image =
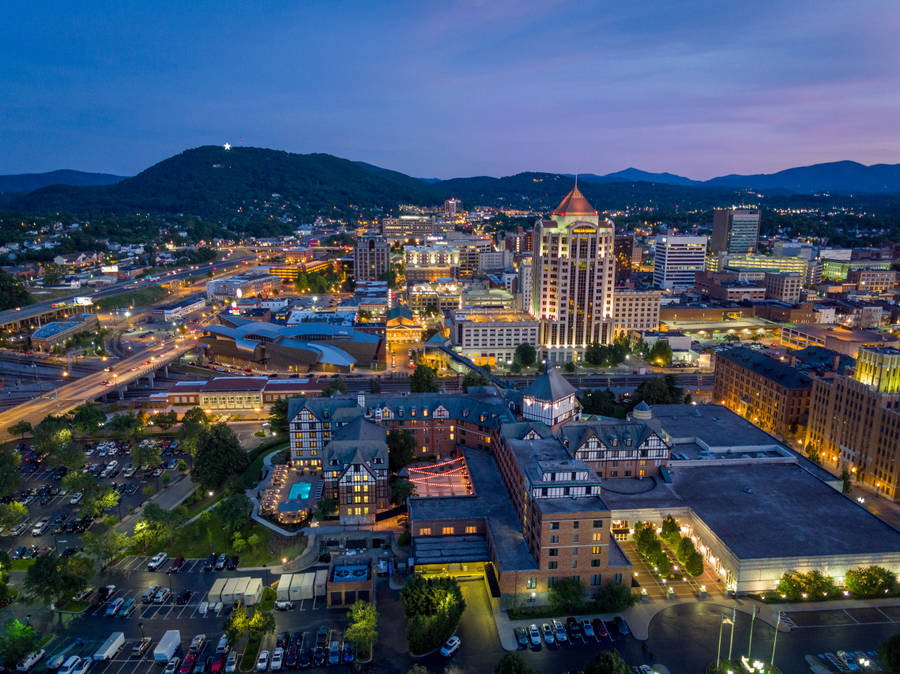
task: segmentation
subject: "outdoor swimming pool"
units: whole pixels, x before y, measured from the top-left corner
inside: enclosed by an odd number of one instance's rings
[[[346,582],[359,581],[367,579],[369,566],[366,564],[354,564],[352,565],[343,565],[335,566],[333,573],[333,581],[338,582]]]
[[[311,490],[311,482],[302,482],[297,482],[291,485],[289,493],[289,500],[308,500]]]

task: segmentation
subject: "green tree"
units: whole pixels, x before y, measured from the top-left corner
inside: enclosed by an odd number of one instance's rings
[[[132,449],[130,457],[133,465],[142,468],[158,467],[162,462],[160,446],[155,441],[147,440],[143,440]]]
[[[407,619],[406,636],[410,651],[415,654],[421,654],[435,649],[455,632],[466,605],[456,579],[447,577],[426,579],[417,574],[408,579],[401,593],[401,599]]]
[[[661,546],[654,560],[652,561],[658,572],[661,578],[667,578],[671,571],[671,561]]]
[[[885,665],[890,673],[893,674],[900,672],[900,633],[895,633],[879,645],[878,656],[879,661]]]
[[[72,424],[77,431],[84,434],[89,434],[97,431],[106,422],[106,415],[96,404],[88,403],[77,407],[72,416]]]
[[[400,505],[406,503],[406,500],[415,495],[415,485],[407,479],[399,477],[391,480],[391,503],[395,505]]]
[[[490,384],[490,379],[482,373],[474,370],[469,370],[464,377],[462,384],[464,391],[468,392],[469,388],[472,387],[486,386]]]
[[[224,630],[229,646],[234,648],[241,639],[248,634],[250,617],[246,607],[242,602],[239,602],[232,612],[226,619],[224,626]]]
[[[13,619],[6,622],[0,635],[0,663],[9,671],[14,671],[17,666],[23,662],[30,653],[38,650],[41,638],[34,630],[31,625],[22,623],[17,619]]]
[[[616,649],[611,650],[605,650],[600,653],[591,660],[587,662],[583,670],[583,674],[629,674],[630,670],[627,664]]]
[[[338,507],[338,503],[336,499],[324,498],[319,500],[314,510],[313,516],[317,521],[322,522],[336,512]]]
[[[198,424],[202,426],[210,426],[210,421],[207,415],[202,408],[196,406],[188,409],[182,416],[182,424],[189,423]]]
[[[288,413],[289,402],[287,398],[281,398],[276,400],[271,404],[269,416],[270,427],[273,432],[279,434],[287,434],[289,426]]]
[[[24,420],[20,420],[6,428],[11,435],[18,435],[24,440],[25,435],[32,432],[32,424]]]
[[[0,310],[16,308],[29,304],[31,301],[31,297],[21,282],[13,276],[5,271],[0,270]]]
[[[13,494],[19,486],[21,482],[19,476],[19,466],[21,459],[20,454],[7,450],[0,450],[0,498],[5,498]]]
[[[321,395],[323,397],[329,397],[336,393],[346,394],[347,390],[346,384],[342,378],[338,376],[330,379],[326,385],[322,388]]]
[[[691,554],[695,552],[695,547],[692,541],[689,537],[685,536],[684,535],[678,543],[676,550],[676,558],[684,565]]]
[[[358,600],[349,608],[348,615],[350,622],[344,634],[345,640],[350,642],[363,659],[369,659],[378,634],[377,629],[377,612],[374,605],[366,601]]]
[[[607,389],[597,389],[586,392],[581,400],[584,413],[613,417],[624,418],[625,412],[622,406],[616,403],[615,396],[611,390]]]
[[[413,461],[415,456],[415,439],[411,432],[407,429],[398,429],[388,431],[386,440],[389,452],[389,467],[391,471],[395,473]]]
[[[152,423],[159,428],[162,432],[166,432],[176,424],[178,420],[176,411],[173,410],[168,412],[161,412],[154,415],[151,418]]]
[[[0,525],[9,528],[14,526],[28,517],[29,511],[27,507],[21,502],[14,500],[7,504],[0,503]]]
[[[106,424],[107,430],[119,434],[128,441],[133,443],[137,441],[142,428],[140,419],[132,412],[123,413],[115,415],[108,420]]]
[[[75,595],[87,586],[90,573],[85,573],[83,568],[74,562],[74,557],[67,560],[59,556],[54,550],[45,555],[37,558],[27,571],[24,583],[24,588],[26,595],[47,605],[59,604]]]
[[[703,573],[704,567],[702,555],[697,551],[690,554],[685,563],[685,569],[687,573],[693,577],[698,577]]]
[[[535,364],[537,356],[537,352],[535,347],[528,343],[522,343],[517,345],[514,354],[514,359],[524,367],[530,367]]]
[[[844,581],[847,588],[853,597],[862,598],[872,598],[895,592],[897,585],[897,578],[895,573],[883,567],[877,566],[852,568],[846,572]]]
[[[624,583],[619,583],[611,582],[601,587],[595,594],[594,600],[599,613],[614,613],[619,612],[628,607],[633,606],[636,600],[628,585]]]
[[[128,536],[117,531],[111,526],[101,531],[88,531],[81,536],[83,547],[82,553],[96,562],[102,571],[114,560],[125,551],[129,543]]]
[[[64,466],[72,470],[81,466],[84,456],[82,450],[74,445],[68,419],[64,417],[57,417],[49,415],[35,427],[33,435],[35,449],[38,453],[47,454],[49,463],[54,466]]]
[[[677,545],[681,536],[679,527],[674,518],[670,514],[663,520],[662,527],[661,538],[666,541],[670,545]]]
[[[562,613],[570,613],[578,610],[584,605],[585,591],[583,583],[576,577],[558,579],[549,589],[549,599],[550,603],[554,608]]]
[[[216,508],[216,512],[221,520],[224,529],[229,532],[233,532],[245,525],[249,520],[250,514],[252,510],[252,503],[244,493],[240,493],[228,497],[221,501]]]
[[[846,495],[850,493],[851,489],[851,476],[850,471],[846,468],[844,468],[841,473],[842,485],[842,493]]]
[[[506,652],[501,658],[493,670],[493,674],[534,674],[534,671],[517,652]]]
[[[651,363],[665,367],[671,365],[673,353],[668,341],[660,339],[655,342],[651,348],[648,355],[647,360]]]
[[[198,440],[196,456],[191,474],[192,481],[199,483],[204,489],[220,487],[229,477],[243,473],[249,465],[249,460],[233,431],[224,422],[213,426],[203,432]]]
[[[410,391],[414,393],[419,393],[438,392],[439,388],[437,380],[437,373],[435,369],[427,365],[419,363],[417,364],[413,373],[409,379],[410,387]]]
[[[247,629],[251,637],[260,637],[265,634],[274,633],[276,626],[276,622],[272,613],[266,611],[262,611],[257,608],[248,620]]]

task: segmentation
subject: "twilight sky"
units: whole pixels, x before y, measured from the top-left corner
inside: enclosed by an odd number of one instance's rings
[[[0,174],[70,168],[130,175],[187,147],[228,142],[300,152],[327,152],[425,177],[506,175],[526,170],[605,173],[633,166],[651,171],[666,170],[700,179],[731,172],[768,172],[821,161],[851,159],[867,163],[900,163],[900,3],[896,0],[807,0],[732,2],[718,0],[572,1],[525,2],[520,0],[376,2],[366,1],[94,0],[7,1],[0,6]]]

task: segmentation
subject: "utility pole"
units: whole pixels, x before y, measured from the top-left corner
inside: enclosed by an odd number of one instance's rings
[[[753,629],[757,612],[757,607],[753,607],[751,619],[750,631],[749,636],[747,657],[752,660],[752,643]]]
[[[731,628],[728,659],[730,662],[732,658],[732,651],[734,632],[735,623],[736,617],[736,607],[733,607],[733,612],[731,620]]]
[[[782,613],[779,609],[777,616],[777,620],[775,629],[775,633],[773,637],[773,643],[772,654],[770,662],[770,665],[774,666],[775,648],[776,648],[777,636],[782,616]]]

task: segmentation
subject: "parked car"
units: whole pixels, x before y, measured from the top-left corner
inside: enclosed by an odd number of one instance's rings
[[[175,603],[179,605],[183,605],[187,604],[190,599],[192,595],[192,590],[183,590],[177,597]]]
[[[223,673],[226,656],[224,653],[218,653],[211,658],[209,666],[209,674],[219,674]]]
[[[158,552],[148,563],[148,571],[156,571],[164,564],[168,557],[167,553],[163,552]]]
[[[191,674],[195,663],[197,659],[197,653],[191,652],[186,654],[179,670],[179,674]]]
[[[531,624],[529,627],[529,636],[532,646],[538,647],[542,644],[541,639],[540,632],[536,624]]]
[[[280,671],[282,668],[284,656],[284,651],[283,647],[276,647],[273,652],[272,655],[270,667],[269,666],[270,671]]]
[[[115,616],[120,609],[124,603],[124,598],[120,597],[110,602],[107,607],[105,613],[105,617],[110,617]]]
[[[152,640],[150,637],[144,637],[139,640],[133,645],[131,653],[132,657],[142,657],[150,647]]]
[[[93,668],[93,664],[94,660],[91,658],[83,658],[78,666],[73,669],[72,674],[86,674]]]
[[[554,631],[550,624],[545,623],[540,627],[543,635],[544,641],[548,646],[554,645],[556,641],[555,638]]]
[[[185,557],[178,557],[173,561],[168,570],[168,573],[178,573],[182,569],[185,562]]]
[[[559,620],[555,619],[552,624],[555,634],[557,642],[561,644],[568,642],[567,632],[563,623]]]
[[[231,674],[237,671],[237,654],[235,651],[231,651],[228,655],[225,663],[225,667],[224,671],[228,674]]]
[[[341,658],[341,651],[340,642],[336,639],[331,641],[328,654],[328,664],[333,665],[340,664]]]
[[[343,663],[350,663],[354,662],[355,656],[353,645],[345,641],[343,651]]]
[[[200,653],[205,645],[207,637],[203,632],[194,636],[189,646],[189,652],[194,653]]]
[[[226,568],[229,570],[233,570],[237,568],[239,563],[239,556],[229,556],[226,563]]]
[[[616,616],[614,623],[615,623],[617,629],[621,635],[626,636],[630,634],[630,631],[627,624],[624,619],[620,616]]]
[[[126,617],[130,616],[135,609],[135,600],[132,598],[130,598],[124,602],[118,613],[118,617]]]
[[[265,650],[259,652],[256,663],[255,669],[259,672],[263,672],[268,670],[269,656],[269,651]]]
[[[300,668],[308,668],[312,666],[312,651],[308,648],[301,648],[299,652],[298,659],[298,664]]]
[[[179,657],[175,656],[170,659],[167,663],[165,668],[163,674],[174,674],[178,668],[180,661]]]
[[[216,654],[225,654],[228,650],[228,639],[226,634],[222,634],[219,639],[216,646],[215,650]]]
[[[142,603],[151,603],[159,590],[161,589],[161,585],[154,584],[146,590],[143,594],[141,598]]]
[[[593,627],[590,620],[586,619],[582,621],[581,626],[585,639],[595,639],[595,635]]]
[[[167,588],[161,588],[154,597],[154,604],[164,604],[168,600],[171,595],[171,591]]]
[[[83,498],[83,492],[76,492],[71,495],[69,500],[70,504],[75,505],[81,502]]]
[[[529,644],[529,640],[527,630],[523,627],[516,627],[514,630],[515,637],[519,648],[526,648]]]
[[[204,571],[212,571],[215,567],[217,557],[215,553],[211,553],[207,558],[206,562],[204,564]]]
[[[107,599],[114,593],[116,589],[116,585],[107,585],[100,588],[97,592],[96,599],[101,602]]]
[[[221,554],[216,561],[215,565],[214,570],[219,571],[224,569],[227,562],[228,556],[224,554]]]
[[[286,611],[293,609],[293,603],[289,601],[281,600],[277,600],[274,605],[275,610]]]
[[[594,629],[595,634],[600,638],[609,638],[609,633],[602,619],[598,618],[594,618],[592,622]]]
[[[461,641],[459,637],[455,635],[453,635],[443,644],[440,650],[441,655],[448,657],[458,650],[461,645]]]

